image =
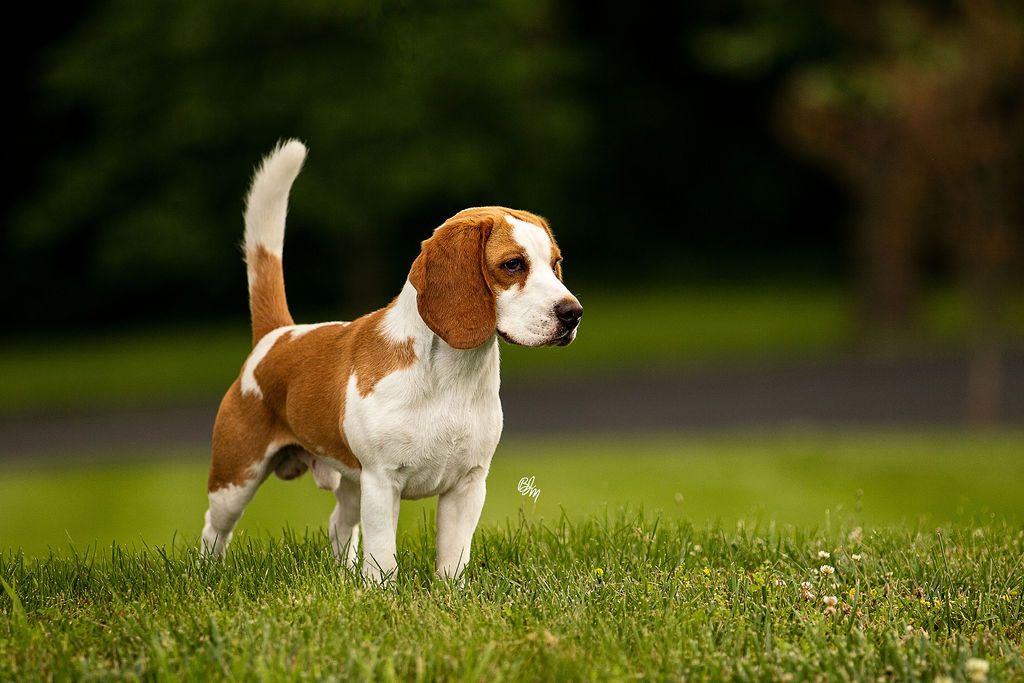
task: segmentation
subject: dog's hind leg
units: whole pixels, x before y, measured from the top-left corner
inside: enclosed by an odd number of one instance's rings
[[[329,534],[334,554],[338,561],[345,562],[352,567],[357,567],[357,553],[359,541],[360,503],[360,487],[358,483],[342,477],[340,482],[334,490],[337,502],[329,521]]]
[[[223,557],[232,537],[234,528],[246,506],[256,492],[263,477],[257,475],[239,485],[230,485],[208,493],[209,507],[204,517],[205,522],[202,534],[201,553],[205,556]]]
[[[200,548],[202,555],[223,556],[231,539],[234,528],[246,506],[269,473],[275,454],[287,443],[276,443],[273,439],[273,420],[270,412],[259,398],[241,394],[237,381],[229,390],[221,404],[214,428],[211,466],[208,483],[209,508],[206,513]]]

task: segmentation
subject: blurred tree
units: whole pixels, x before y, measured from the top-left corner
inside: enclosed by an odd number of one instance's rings
[[[569,273],[578,285],[610,286],[609,268],[635,287],[688,281],[747,282],[764,278],[835,278],[843,260],[837,237],[846,206],[834,179],[782,148],[771,129],[771,98],[782,70],[733,82],[696,67],[687,45],[692,34],[742,9],[743,3],[708,0],[637,8],[624,0],[602,3],[504,0],[486,5],[466,3],[306,3],[294,7],[236,0],[128,3],[123,0],[86,0],[74,18],[53,22],[45,5],[21,6],[10,24],[63,29],[49,36],[50,50],[15,63],[29,68],[20,81],[31,86],[11,105],[24,127],[14,146],[22,182],[8,186],[9,202],[0,209],[0,265],[11,284],[0,295],[22,335],[47,326],[60,328],[245,313],[244,279],[236,248],[246,172],[279,136],[295,135],[311,144],[310,169],[294,189],[286,268],[296,316],[330,314],[302,308],[343,306],[339,316],[381,303],[396,287],[423,237],[440,220],[468,204],[503,203],[531,208],[550,217],[569,257]],[[786,9],[786,43],[809,44],[817,55],[827,43],[816,14]]]
[[[847,207],[836,181],[780,145],[772,128],[772,105],[781,69],[748,69],[741,80],[708,73],[688,46],[718,23],[747,15],[741,2],[714,0],[638,5],[622,0],[599,3],[576,1],[567,22],[588,63],[581,89],[596,132],[586,150],[586,163],[579,171],[574,211],[601,253],[590,255],[589,263],[627,274],[631,281],[677,284],[688,279],[733,286],[763,279],[819,280],[840,278],[842,274],[841,224]],[[799,47],[815,53],[819,27],[804,14],[783,9],[785,34],[779,41],[803,41]],[[741,53],[758,43],[725,46],[716,33],[708,46]]]
[[[381,256],[399,237],[411,237],[407,256],[436,223],[464,205],[527,199],[551,212],[559,210],[558,188],[585,133],[585,119],[559,83],[579,68],[578,60],[559,44],[547,1],[507,0],[486,8],[473,2],[372,3],[164,0],[154,3],[104,0],[53,55],[44,76],[50,108],[74,114],[86,131],[46,167],[40,189],[15,216],[8,253],[15,282],[26,290],[24,318],[39,320],[48,315],[36,303],[61,301],[65,318],[82,320],[121,317],[127,308],[164,314],[244,309],[244,276],[236,248],[246,173],[280,136],[295,136],[310,141],[313,171],[303,176],[294,194],[289,250],[332,254],[342,273],[289,271],[289,284],[298,290],[339,289],[363,306],[396,291],[411,258],[396,263]]]
[[[952,3],[878,0],[856,3],[833,2],[805,11],[822,13],[838,37],[833,51],[823,58],[795,65],[780,98],[779,122],[785,137],[834,168],[861,207],[856,232],[860,269],[860,309],[868,332],[906,329],[913,321],[923,238],[943,228],[952,258],[970,288],[975,338],[967,413],[975,421],[992,421],[999,401],[999,321],[1009,265],[1020,258],[1021,201],[1024,171],[1024,10],[1016,3],[993,0],[962,0]],[[736,44],[754,43],[753,59],[736,61],[736,52],[727,52],[733,63],[712,52],[710,63],[735,70],[753,63],[785,60],[787,44],[777,38],[781,31],[767,4],[754,0],[753,22],[736,30]]]
[[[843,257],[836,239],[846,207],[834,179],[780,147],[771,128],[771,99],[779,73],[734,82],[707,74],[684,47],[693,33],[743,4],[710,0],[637,8],[624,0],[603,3],[509,0],[483,5],[432,2],[416,5],[318,2],[292,7],[234,0],[218,3],[87,0],[70,33],[50,37],[52,48],[28,61],[30,89],[12,105],[25,126],[14,147],[23,182],[7,188],[13,199],[1,210],[0,265],[12,286],[0,294],[23,335],[35,329],[245,313],[244,278],[236,249],[246,172],[280,135],[302,136],[311,146],[310,168],[294,190],[287,260],[289,290],[298,317],[326,314],[302,306],[364,310],[393,292],[421,240],[438,221],[463,206],[498,202],[527,207],[550,217],[568,255],[570,276],[580,285],[609,286],[609,268],[636,287],[685,279],[716,282],[780,277],[834,278]],[[11,24],[53,28],[44,5],[22,6]],[[819,26],[787,11],[790,42],[823,35]]]
[[[994,421],[1000,397],[1001,365],[1000,318],[1004,309],[1009,266],[1020,257],[1024,179],[1024,7],[994,0],[962,0],[953,16],[919,18],[914,37],[926,47],[896,94],[899,110],[904,113],[906,136],[926,162],[926,167],[935,184],[937,197],[946,217],[945,226],[958,263],[969,288],[973,317],[974,348],[967,401],[968,416],[975,422]]]

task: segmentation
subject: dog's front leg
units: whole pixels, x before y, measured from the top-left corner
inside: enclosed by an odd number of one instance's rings
[[[394,482],[385,471],[368,470],[364,468],[360,476],[360,516],[363,533],[363,548],[364,554],[363,577],[385,586],[389,584],[397,573],[396,542],[396,521],[395,517],[398,507],[399,493]]]
[[[486,470],[478,466],[472,469],[450,490],[440,495],[438,503],[437,520],[437,547],[436,574],[443,579],[458,579],[469,561],[471,540],[477,526],[486,495]]]

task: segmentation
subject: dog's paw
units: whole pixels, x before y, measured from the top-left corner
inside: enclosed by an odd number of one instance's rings
[[[454,570],[450,568],[439,568],[434,572],[437,579],[447,584],[457,588],[462,588],[465,586],[466,578],[466,574],[464,568],[453,578],[452,574]]]

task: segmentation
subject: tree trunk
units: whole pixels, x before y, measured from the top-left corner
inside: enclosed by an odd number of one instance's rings
[[[872,338],[905,335],[913,327],[918,295],[919,277],[917,262],[920,210],[925,184],[918,168],[900,150],[893,150],[893,155],[882,158],[866,192],[864,212],[859,229],[860,317],[865,333]]]
[[[950,188],[949,197],[961,197],[960,225],[956,227],[962,236],[958,242],[970,296],[971,346],[969,360],[966,405],[966,416],[969,423],[978,426],[992,425],[998,421],[1003,385],[1003,345],[1001,323],[1005,300],[1006,265],[1012,251],[1012,238],[1003,208],[999,174],[996,168],[977,169],[970,178],[961,178],[961,188]]]

